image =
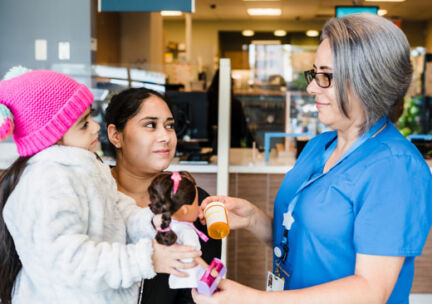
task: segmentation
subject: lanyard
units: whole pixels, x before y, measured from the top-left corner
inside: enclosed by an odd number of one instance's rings
[[[289,249],[288,244],[288,233],[294,221],[292,215],[298,201],[299,193],[307,187],[326,174],[322,172],[311,179],[304,182],[303,183],[296,192],[288,206],[287,211],[284,215],[284,220],[283,224],[285,228],[282,240],[279,246],[274,247],[274,251],[276,258],[276,268],[281,268],[280,264],[285,262],[287,258]],[[375,136],[377,132],[383,128],[388,121],[387,117],[383,117],[375,123],[370,129],[370,130],[358,138],[355,142],[330,169],[331,170],[339,164],[370,138]],[[337,142],[335,137],[330,142],[330,146],[326,148],[321,157],[321,164],[325,164],[327,162],[334,150]]]
[[[370,130],[357,139],[355,142],[332,167],[329,171],[335,167],[350,155],[377,132],[387,123],[387,117],[383,117],[369,129]],[[288,207],[288,213],[292,215],[292,213],[298,201],[298,194],[307,187],[313,183],[318,179],[325,175],[325,173],[321,173],[313,178],[309,180],[304,182],[296,192],[293,198]],[[324,165],[328,160],[333,152],[336,145],[336,141],[333,141],[329,148],[328,147],[321,157]]]

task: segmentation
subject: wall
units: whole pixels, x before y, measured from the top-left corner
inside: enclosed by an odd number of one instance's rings
[[[0,0],[0,36],[3,40],[0,44],[0,77],[11,67],[20,64],[32,68],[50,68],[52,64],[61,62],[90,64],[91,60],[90,42],[91,30],[90,19],[91,3],[87,0],[19,0]],[[47,39],[47,61],[35,61],[35,39]],[[70,60],[62,62],[58,58],[58,42],[70,41]]]
[[[98,47],[97,49],[96,60],[97,64],[105,65],[114,64],[118,64],[120,61],[120,14],[115,12],[106,12],[102,13],[97,13],[96,20],[96,35]]]
[[[120,41],[120,59],[121,63],[136,66],[155,71],[163,71],[163,52],[162,19],[159,13],[121,13],[120,16],[121,20]]]
[[[255,20],[252,22],[249,20],[244,21],[240,20],[192,20],[192,43],[193,47],[192,54],[192,58],[196,60],[200,56],[203,66],[207,66],[213,72],[219,53],[219,44],[218,31],[240,31],[247,28],[257,31],[272,31],[279,28],[294,32],[305,31],[309,29],[321,30],[326,20]],[[425,46],[428,40],[430,51],[432,53],[432,22],[408,21],[402,21],[402,29],[406,34],[411,46]],[[163,24],[165,35],[165,43],[172,41],[185,43],[185,23],[184,19],[171,20],[168,18],[164,18]],[[295,45],[306,41],[296,40]]]
[[[401,27],[407,37],[411,47],[424,46],[426,45],[427,27],[427,22],[419,21],[402,21],[402,23]]]
[[[426,44],[427,53],[432,53],[432,20],[429,20],[427,24],[426,37],[426,41],[425,46]]]
[[[97,29],[97,37],[99,46],[97,56],[97,62],[101,64],[109,64],[140,67],[146,69],[158,71],[163,71],[163,41],[162,18],[159,13],[133,12],[125,13],[98,13],[96,17],[98,26]]]
[[[252,29],[256,31],[272,31],[281,28],[290,31],[305,31],[309,29],[321,29],[325,21],[283,20],[254,20],[251,25],[251,21],[233,20],[225,20],[221,21],[215,20],[192,20],[192,45],[193,47],[191,56],[195,61],[201,58],[203,68],[206,69],[213,75],[219,55],[219,50],[218,31],[240,31],[246,28]],[[164,18],[163,23],[166,44],[171,41],[185,43],[185,23],[184,19],[171,20],[168,18]]]

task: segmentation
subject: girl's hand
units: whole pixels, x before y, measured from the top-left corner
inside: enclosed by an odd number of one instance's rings
[[[190,263],[184,263],[179,260],[182,259],[187,259],[189,258],[194,259],[202,255],[201,251],[194,250],[194,247],[175,244],[168,246],[161,245],[156,241],[154,239],[152,243],[153,247],[153,254],[152,258],[155,272],[160,273],[166,273],[175,275],[181,277],[187,277],[188,274],[177,269],[186,269],[195,267],[198,264],[194,261]]]
[[[209,196],[201,203],[199,217],[203,225],[205,225],[204,209],[209,203],[217,201],[224,203],[225,206],[228,212],[228,218],[230,229],[248,228],[251,226],[251,222],[253,222],[253,218],[256,213],[257,209],[255,206],[248,201],[243,199],[225,196]]]
[[[205,296],[198,293],[196,289],[192,289],[192,296],[194,301],[198,304],[214,304],[237,303],[260,303],[260,295],[262,292],[245,286],[235,282],[227,279],[222,279],[218,286],[218,290],[210,297]]]

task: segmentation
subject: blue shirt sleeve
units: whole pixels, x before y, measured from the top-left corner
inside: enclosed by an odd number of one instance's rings
[[[424,161],[408,155],[392,155],[376,161],[366,167],[359,177],[353,195],[354,212],[355,216],[353,238],[355,248],[357,253],[363,254],[393,256],[416,256],[420,255],[430,229],[432,216],[432,180],[430,170]]]

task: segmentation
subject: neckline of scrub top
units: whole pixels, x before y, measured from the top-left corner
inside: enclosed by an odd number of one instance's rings
[[[334,168],[351,154],[365,142],[370,138],[374,136],[377,132],[381,130],[388,121],[387,117],[383,116],[370,128],[368,132],[365,133],[357,139],[354,143],[325,174],[322,170],[319,174],[312,174],[313,177],[309,179],[304,182],[295,193],[291,202],[288,207],[287,213],[292,214],[297,202],[297,196],[303,189],[307,187],[318,179],[327,174]],[[337,140],[337,135],[329,141],[330,146],[326,145],[325,151],[321,157],[322,164],[325,164],[330,157],[336,146]]]
[[[370,138],[374,137],[379,130],[387,123],[387,117],[384,116],[380,119],[370,128],[368,132],[365,133],[357,139],[354,143],[338,160],[326,173],[322,172],[324,174],[329,172],[359,147]],[[337,141],[337,134],[331,141],[330,145],[325,151],[322,156],[324,166],[331,156],[334,151],[336,147]]]

